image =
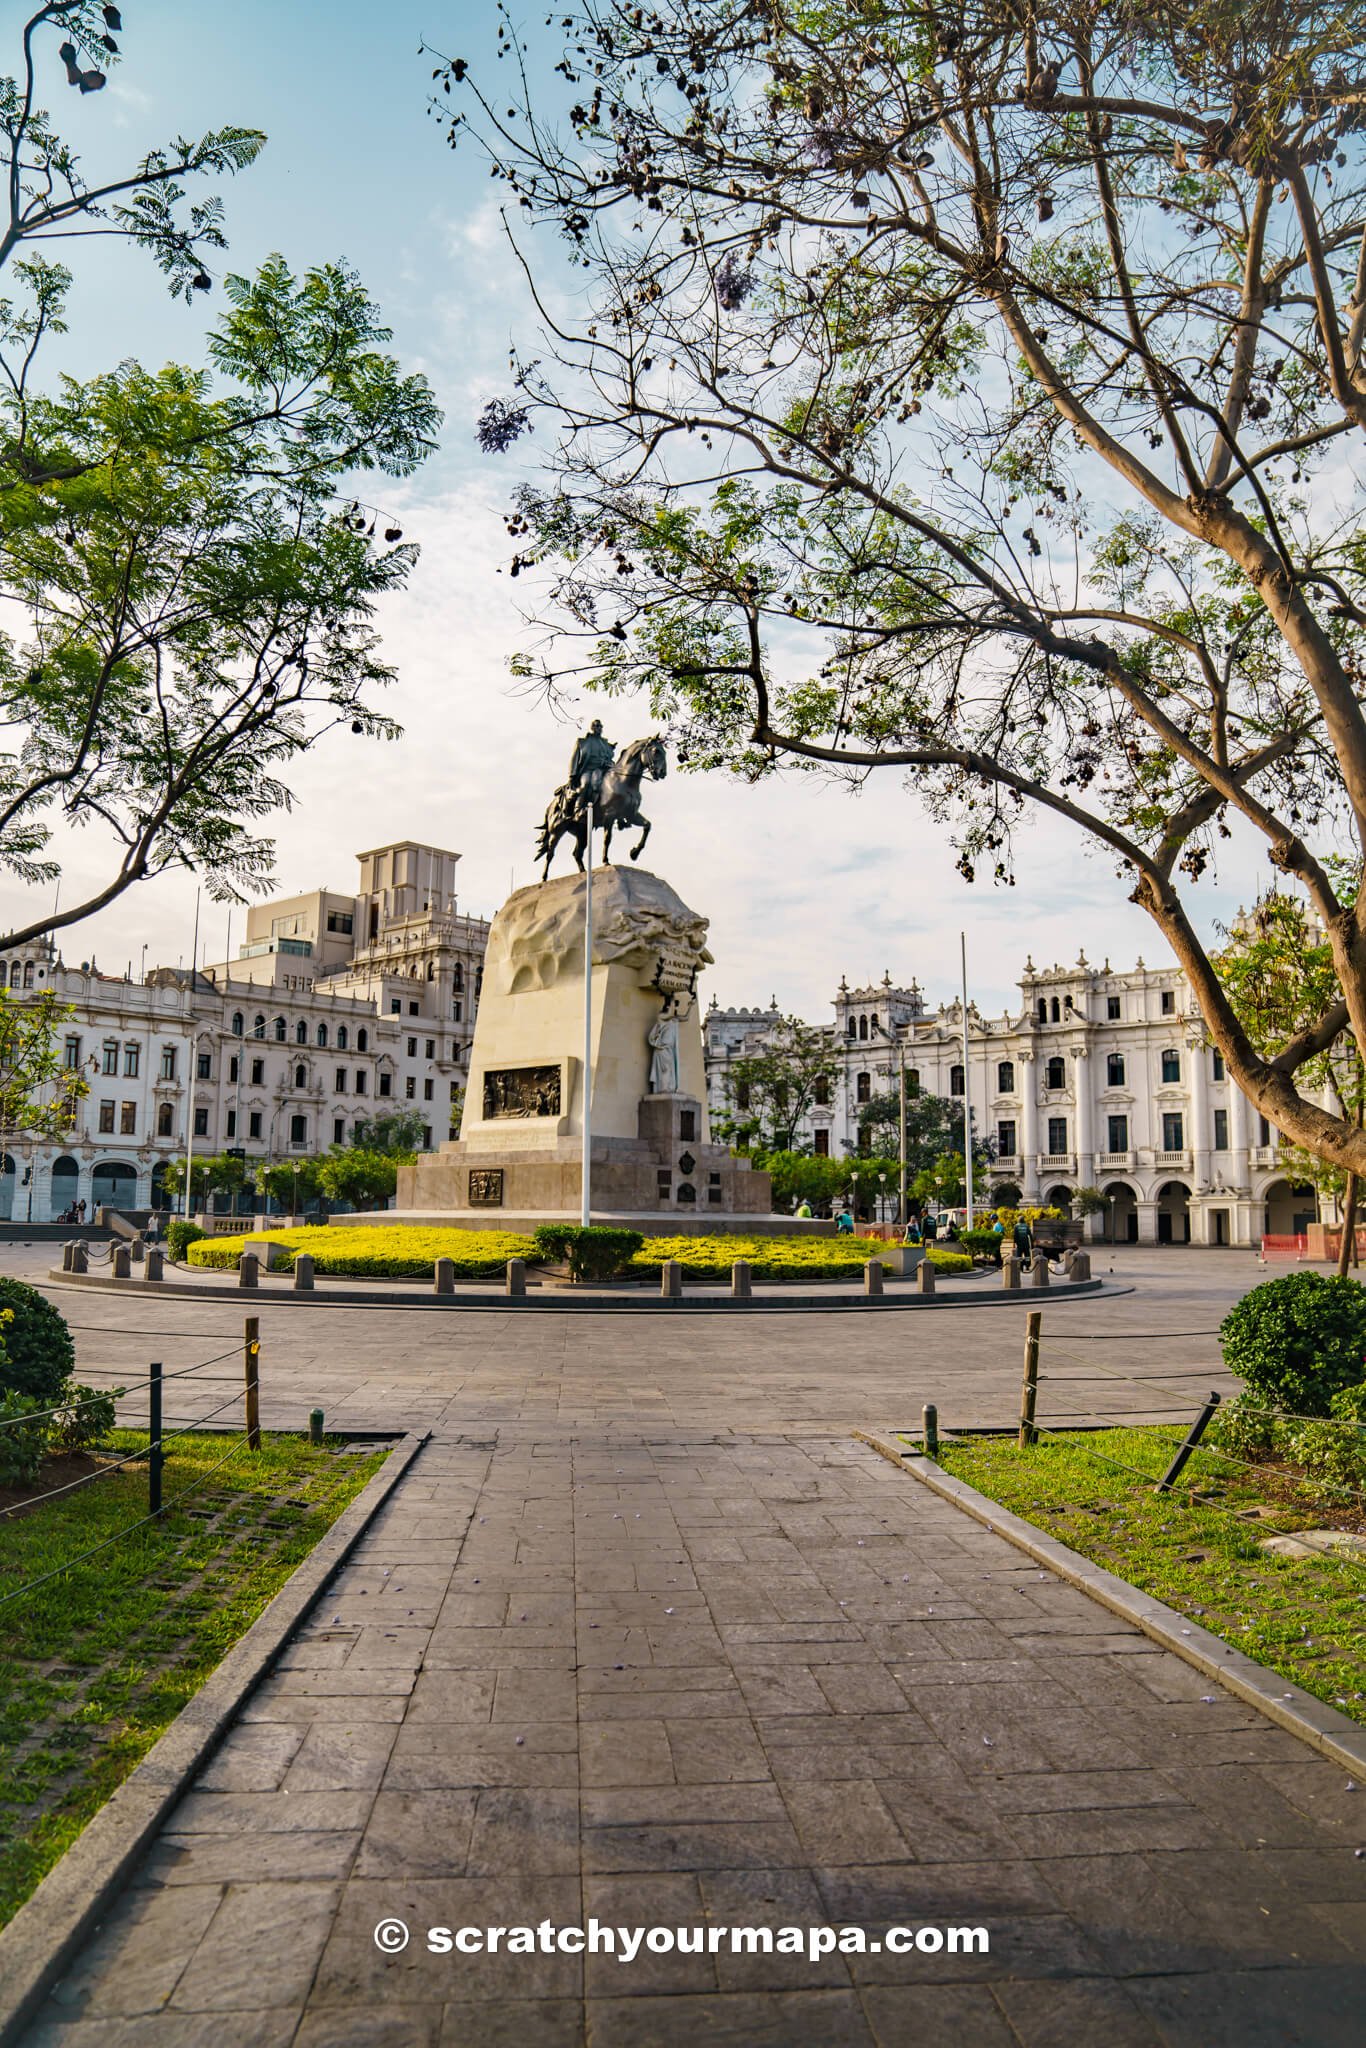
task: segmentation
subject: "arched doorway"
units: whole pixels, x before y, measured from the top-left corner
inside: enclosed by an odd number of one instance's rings
[[[1106,1183],[1107,1211],[1106,1234],[1110,1242],[1123,1243],[1137,1243],[1139,1233],[1139,1224],[1136,1192],[1128,1183]]]
[[[1296,1236],[1304,1234],[1309,1224],[1317,1219],[1317,1201],[1312,1189],[1302,1184],[1293,1184],[1282,1178],[1270,1184],[1264,1193],[1264,1234],[1271,1236]]]
[[[152,1169],[151,1182],[151,1205],[154,1210],[167,1210],[173,1205],[165,1187],[165,1178],[171,1167],[171,1162],[163,1160],[157,1162]]]
[[[5,1152],[0,1158],[0,1220],[9,1220],[13,1215],[17,1178],[14,1157]]]
[[[1058,1184],[1049,1189],[1044,1196],[1045,1206],[1059,1209],[1064,1216],[1070,1216],[1073,1190],[1066,1185]]]
[[[135,1206],[137,1179],[136,1169],[125,1161],[100,1161],[95,1165],[92,1176],[92,1213],[102,1207],[127,1208]]]
[[[78,1198],[79,1163],[72,1155],[60,1155],[53,1163],[51,1170],[50,1215],[53,1220],[59,1219],[75,1206]]]
[[[1005,1181],[992,1188],[989,1199],[993,1206],[1019,1208],[1021,1201],[1021,1191],[1018,1185],[1012,1182]]]
[[[1189,1191],[1184,1184],[1175,1181],[1164,1184],[1158,1193],[1156,1211],[1157,1242],[1162,1243],[1189,1243],[1191,1236],[1189,1204]]]

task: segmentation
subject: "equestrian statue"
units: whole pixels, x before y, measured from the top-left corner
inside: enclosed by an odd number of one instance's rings
[[[552,858],[562,837],[572,838],[577,869],[584,871],[586,849],[591,860],[589,825],[590,808],[593,828],[604,831],[602,858],[609,865],[613,829],[641,826],[640,839],[629,850],[631,860],[639,858],[652,826],[638,806],[642,779],[663,780],[668,770],[664,740],[658,734],[630,742],[618,755],[613,744],[602,735],[601,720],[593,720],[590,730],[575,745],[567,781],[556,790],[539,829],[536,854],[543,862],[542,880],[547,879]]]

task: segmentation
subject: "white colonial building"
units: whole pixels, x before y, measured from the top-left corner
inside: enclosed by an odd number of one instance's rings
[[[427,1146],[444,1141],[466,1073],[489,925],[456,910],[454,852],[406,842],[360,855],[360,889],[352,896],[324,889],[252,908],[237,958],[198,970],[152,967],[141,978],[101,973],[93,962],[69,968],[46,940],[0,957],[5,983],[15,994],[52,990],[73,1013],[60,1031],[63,1065],[87,1084],[61,1143],[0,1137],[0,1216],[46,1223],[84,1200],[88,1217],[100,1206],[164,1207],[162,1181],[171,1161],[233,1149],[264,1165],[312,1156],[350,1139],[357,1121],[404,1109],[421,1115]]]
[[[1294,1187],[1278,1165],[1277,1135],[1228,1078],[1179,968],[1136,967],[1125,973],[1091,965],[1082,953],[1073,967],[1024,968],[1019,1011],[992,1019],[969,1006],[968,1059],[964,1067],[961,1001],[928,1012],[917,984],[839,985],[830,1033],[842,1073],[810,1111],[803,1140],[818,1154],[840,1157],[858,1151],[860,1108],[874,1097],[897,1089],[904,1059],[908,1092],[970,1099],[977,1135],[990,1141],[994,1155],[989,1184],[1000,1200],[1066,1205],[1077,1187],[1098,1187],[1109,1201],[1090,1226],[1096,1236],[1134,1242],[1253,1243],[1266,1234],[1298,1231],[1318,1213],[1313,1191]],[[710,1008],[704,1025],[709,1094],[713,1111],[736,1110],[733,1062],[761,1048],[780,1015],[775,1004],[764,1010]]]

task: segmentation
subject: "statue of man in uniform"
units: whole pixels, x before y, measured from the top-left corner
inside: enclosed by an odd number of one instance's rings
[[[588,732],[577,741],[570,764],[568,780],[575,793],[577,803],[581,811],[589,802],[598,805],[605,770],[615,759],[615,745],[603,736],[601,720],[594,719]]]

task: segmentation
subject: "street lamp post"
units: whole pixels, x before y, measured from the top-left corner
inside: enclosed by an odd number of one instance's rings
[[[852,1189],[852,1211],[853,1221],[856,1229],[858,1221],[858,1187],[860,1176],[857,1169],[851,1169]]]
[[[293,1179],[293,1190],[291,1216],[291,1227],[298,1227],[299,1178],[302,1162],[296,1160],[291,1162]]]
[[[906,1119],[907,1089],[904,1033],[895,1036],[879,1023],[874,1026],[880,1035],[896,1048],[899,1070],[899,1159],[898,1222],[904,1227],[908,1217],[907,1202],[907,1126]]]
[[[879,1222],[885,1221],[885,1204],[887,1175],[885,1171],[879,1171],[878,1178],[880,1184],[879,1197]]]

